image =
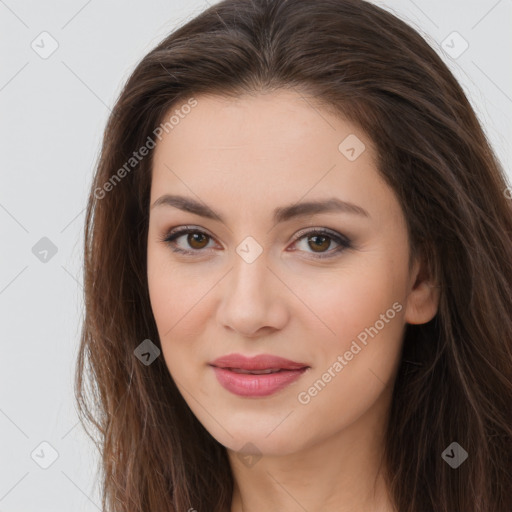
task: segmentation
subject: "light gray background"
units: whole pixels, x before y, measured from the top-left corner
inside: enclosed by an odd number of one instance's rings
[[[99,485],[94,477],[97,454],[77,422],[73,397],[73,376],[82,311],[81,259],[84,208],[107,116],[123,84],[136,63],[169,32],[208,6],[206,0],[48,1],[0,0],[1,67],[0,72],[0,139],[2,143],[0,202],[0,304],[1,326],[0,385],[0,512],[100,511]],[[512,156],[512,74],[510,64],[512,41],[512,0],[391,0],[378,3],[416,27],[443,57],[458,78],[476,110],[509,176]],[[43,263],[31,250],[42,237],[48,237],[57,248],[56,254]],[[58,43],[57,51],[44,60],[30,45],[34,44],[40,52],[50,50],[51,39],[39,35],[46,30]],[[443,41],[452,47],[452,55],[461,50],[463,41],[452,33],[456,30],[470,47],[455,59],[442,51]],[[37,463],[51,462],[51,450],[42,441],[49,442],[59,457],[45,470]]]

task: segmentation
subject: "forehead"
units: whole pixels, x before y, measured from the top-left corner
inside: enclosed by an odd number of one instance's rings
[[[336,152],[341,141],[351,134],[365,139],[368,158],[373,151],[371,141],[366,138],[357,126],[320,107],[314,98],[289,90],[279,90],[274,92],[230,98],[211,95],[202,95],[195,98],[196,102],[194,107],[185,109],[183,104],[174,106],[166,116],[167,120],[173,112],[179,112],[183,107],[183,113],[179,116],[173,115],[174,122],[158,145],[157,154],[161,153],[164,148],[172,149],[174,153],[193,151],[197,154],[216,152],[225,159],[229,158],[228,151],[252,154],[259,159],[264,158],[267,162],[274,156],[281,156],[282,150],[293,149],[302,157],[309,152],[312,158],[318,159],[320,151]]]
[[[306,198],[311,199],[335,195],[353,202],[371,203],[386,185],[378,175],[375,163],[376,155],[372,142],[359,127],[332,113],[320,108],[313,99],[292,91],[276,91],[271,93],[241,96],[235,99],[203,95],[195,97],[196,103],[193,108],[185,109],[175,119],[179,120],[157,143],[153,161],[151,203],[162,193],[184,193],[202,198],[214,197],[217,205],[226,204],[226,209],[234,202],[239,205],[281,205]],[[179,112],[180,105],[175,105],[165,118]]]

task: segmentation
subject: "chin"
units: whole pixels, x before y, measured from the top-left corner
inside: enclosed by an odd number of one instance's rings
[[[211,435],[221,444],[227,449],[242,454],[276,456],[287,455],[296,452],[302,448],[305,440],[297,437],[297,430],[290,425],[286,429],[282,424],[275,429],[279,422],[274,422],[272,428],[265,424],[265,427],[258,428],[253,425],[249,428],[238,422],[235,424],[224,424],[229,434],[221,427],[217,425],[212,430],[208,429]]]

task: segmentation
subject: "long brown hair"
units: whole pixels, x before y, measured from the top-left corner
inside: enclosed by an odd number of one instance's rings
[[[288,88],[313,96],[317,103],[359,125],[377,146],[378,170],[397,195],[408,224],[412,253],[422,255],[441,290],[438,314],[427,325],[406,325],[402,359],[395,385],[385,449],[388,484],[399,512],[504,512],[512,509],[512,214],[505,176],[461,87],[436,52],[407,24],[375,5],[359,0],[225,0],[209,8],[167,37],[138,64],[122,90],[109,119],[87,206],[84,265],[85,314],[77,364],[75,391],[83,424],[100,449],[104,510],[129,512],[230,511],[233,481],[226,451],[199,423],[180,394],[161,356],[146,366],[133,353],[146,338],[161,348],[149,300],[146,265],[149,196],[153,147],[162,130],[173,128],[165,116],[174,108],[204,93],[231,96]],[[455,470],[440,455],[455,441],[468,453],[468,459]],[[132,160],[142,146],[149,148],[146,156]]]

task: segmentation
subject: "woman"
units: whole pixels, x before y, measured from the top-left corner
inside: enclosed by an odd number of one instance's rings
[[[109,120],[89,200],[85,230],[85,317],[77,368],[76,393],[81,412],[99,431],[104,488],[103,508],[113,511],[205,511],[224,512],[285,511],[478,512],[512,509],[512,213],[505,176],[462,89],[436,53],[411,27],[377,6],[358,0],[226,0],[208,9],[165,39],[141,61],[124,87]],[[85,376],[91,375],[90,395],[85,386]]]

